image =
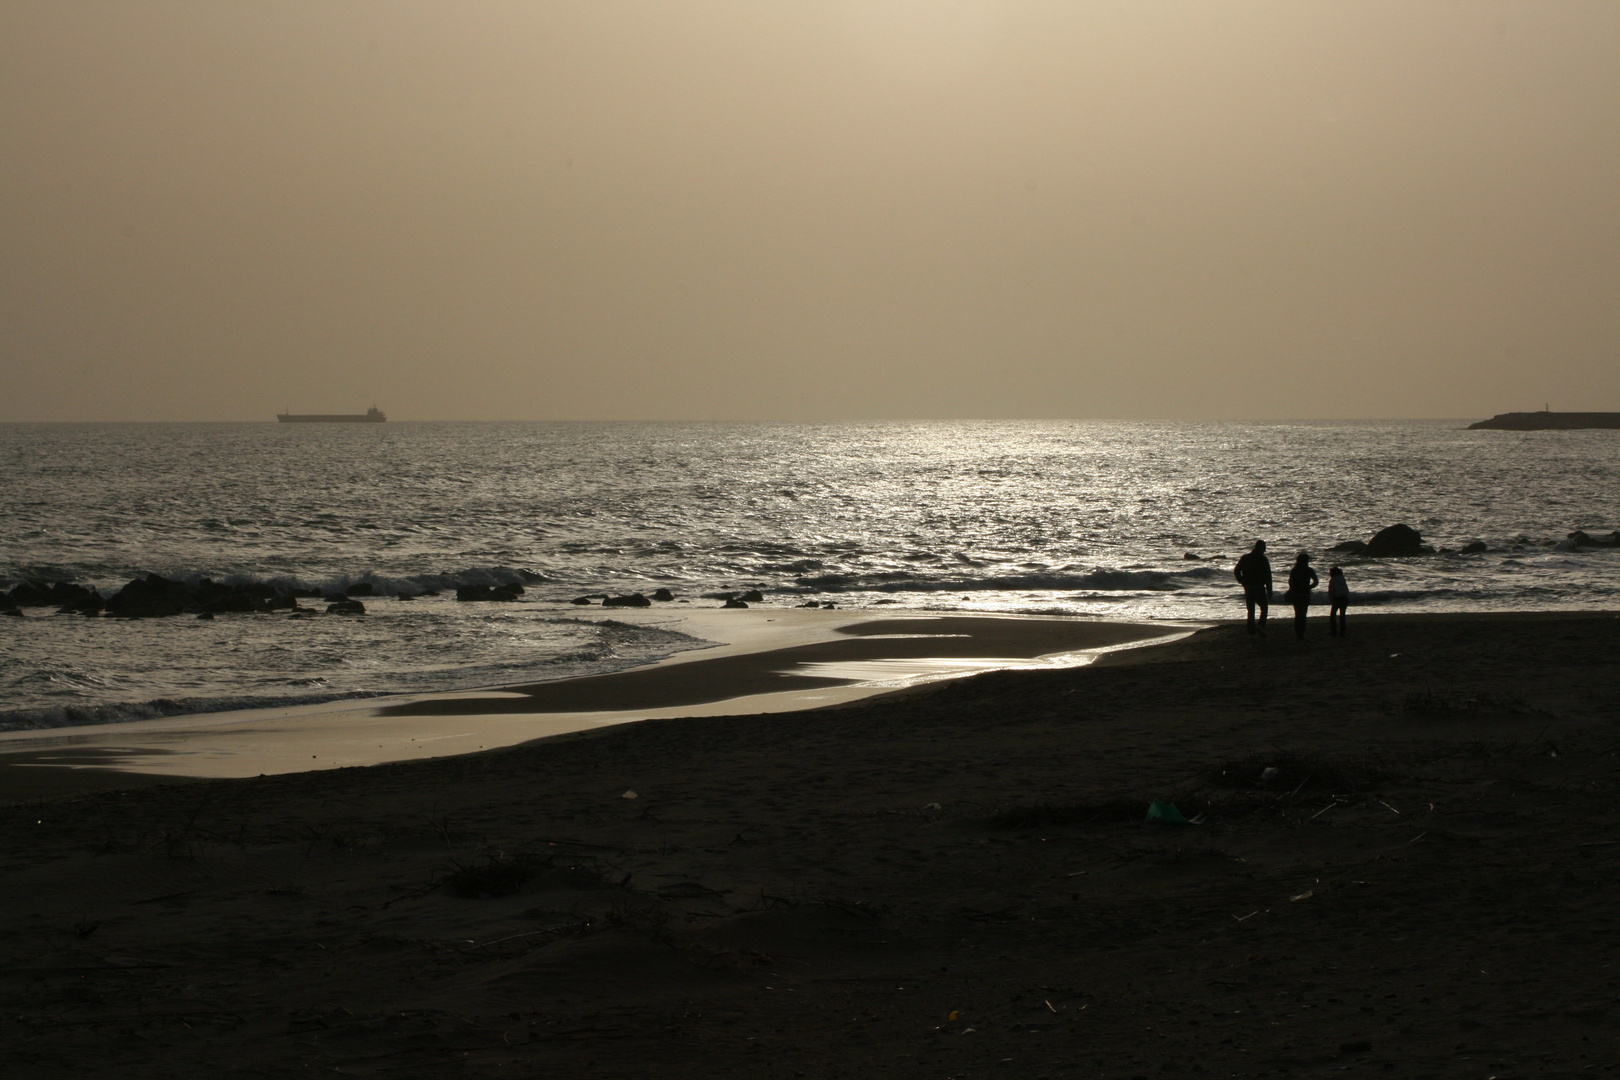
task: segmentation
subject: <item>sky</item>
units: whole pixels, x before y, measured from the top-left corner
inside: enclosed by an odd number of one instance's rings
[[[1464,418],[1517,409],[1620,410],[1620,4],[1604,2],[1001,2],[969,0],[580,0],[7,1],[0,16],[0,421],[270,420],[276,412],[361,411],[375,402],[394,419],[652,420]]]

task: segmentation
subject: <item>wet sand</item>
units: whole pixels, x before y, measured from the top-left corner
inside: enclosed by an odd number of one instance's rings
[[[1077,665],[1104,651],[1189,632],[1191,626],[1016,616],[941,616],[875,617],[868,613],[762,609],[724,612],[710,609],[686,615],[672,625],[719,644],[679,653],[648,667],[574,679],[449,694],[341,701],[304,707],[184,716],[141,722],[0,734],[0,791],[44,792],[61,783],[89,789],[117,786],[117,778],[99,775],[107,769],[177,777],[240,777],[355,766],[466,753],[628,722],[682,716],[791,712],[846,703],[901,687],[991,668]],[[51,768],[77,773],[54,780],[41,774]],[[669,625],[668,615],[647,614],[640,619]]]
[[[1065,669],[995,672],[804,714],[651,719],[470,755],[358,768],[23,797],[0,810],[0,1065],[7,1075],[252,1076],[1019,1077],[1338,1075],[1525,1077],[1613,1075],[1620,849],[1606,823],[1620,789],[1620,618],[1581,616],[1352,616],[1351,637],[1249,638],[1235,625]],[[1153,799],[1171,802],[1197,825],[1148,825]]]

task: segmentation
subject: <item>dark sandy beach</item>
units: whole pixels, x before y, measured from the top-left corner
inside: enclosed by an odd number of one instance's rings
[[[467,756],[252,779],[75,789],[77,775],[51,769],[0,808],[0,1067],[6,1076],[1053,1077],[1368,1075],[1501,1078],[1614,1074],[1620,845],[1610,824],[1620,787],[1620,618],[1585,615],[1352,617],[1351,636],[1253,640],[1233,625],[1067,670],[993,673],[818,712],[648,721]],[[1152,800],[1168,800],[1198,825],[1146,824]]]

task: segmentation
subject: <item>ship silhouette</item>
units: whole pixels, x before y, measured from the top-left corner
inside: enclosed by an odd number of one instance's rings
[[[291,414],[290,412],[277,414],[277,421],[283,423],[381,423],[387,420],[386,414],[373,405],[365,414]]]

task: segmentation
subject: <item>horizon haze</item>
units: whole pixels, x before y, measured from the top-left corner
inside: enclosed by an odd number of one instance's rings
[[[1344,419],[1489,416],[1504,411],[1620,411],[1620,4],[1606,3],[1008,3],[878,0],[818,3],[585,3],[277,0],[251,5],[153,0],[141,4],[16,2],[0,7],[0,421],[273,420],[275,412],[360,412],[375,401],[393,420]]]

